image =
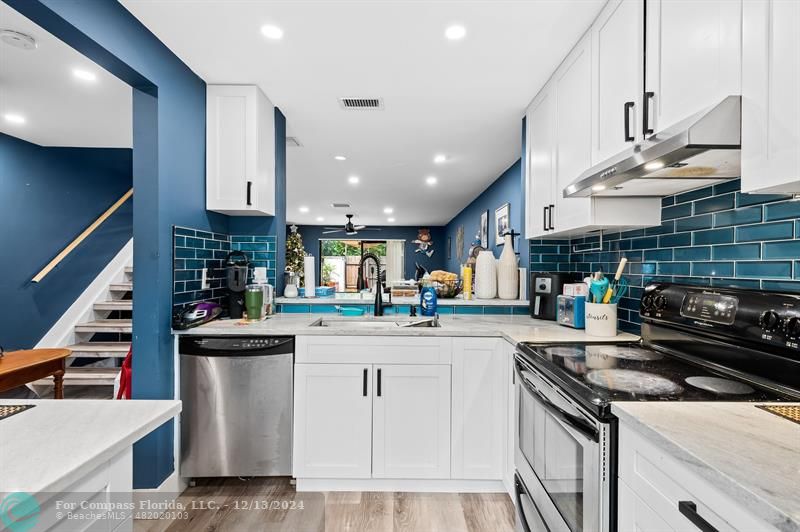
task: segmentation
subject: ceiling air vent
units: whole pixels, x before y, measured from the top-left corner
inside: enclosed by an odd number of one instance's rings
[[[382,98],[368,98],[347,97],[338,99],[342,108],[348,110],[378,110],[383,109],[383,102]]]
[[[287,147],[301,147],[302,145],[299,140],[295,137],[291,136],[287,136],[286,139],[286,143]]]
[[[350,208],[350,204],[348,203],[337,203],[335,202],[330,205],[335,208]]]

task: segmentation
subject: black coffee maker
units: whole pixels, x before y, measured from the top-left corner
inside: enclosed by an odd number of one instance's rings
[[[233,319],[242,319],[245,305],[244,294],[248,279],[249,261],[246,255],[241,251],[233,251],[228,254],[225,262],[228,294],[228,305],[229,317]]]

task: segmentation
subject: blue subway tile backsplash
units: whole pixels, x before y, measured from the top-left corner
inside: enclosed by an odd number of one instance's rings
[[[251,262],[251,267],[263,266],[267,268],[267,277],[270,283],[275,285],[276,275],[276,240],[274,236],[230,236],[226,234],[203,231],[185,227],[174,226],[173,231],[173,307],[179,308],[191,303],[206,301],[223,303],[226,295],[224,262],[229,252],[238,249],[244,250]],[[206,269],[209,288],[202,288],[202,273]],[[241,248],[246,243],[247,250]]]
[[[653,281],[796,292],[800,292],[800,201],[793,201],[786,195],[741,193],[739,179],[726,182],[662,199],[662,225],[650,228],[603,233],[603,250],[579,251],[597,244],[599,236],[595,234],[566,241],[530,240],[530,271],[552,270],[575,272],[578,279],[598,270],[613,273],[620,258],[626,257],[629,262],[625,274],[631,286],[628,294],[619,304],[620,328],[636,332],[639,328],[638,302],[644,286]],[[544,259],[554,245],[559,247],[558,254],[564,254],[563,246],[569,249],[569,265]]]

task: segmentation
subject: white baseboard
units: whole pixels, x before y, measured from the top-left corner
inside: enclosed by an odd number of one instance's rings
[[[125,245],[97,276],[69,308],[40,340],[35,347],[39,348],[60,347],[76,343],[74,328],[78,323],[90,321],[94,318],[93,304],[100,300],[108,298],[108,285],[124,278],[124,267],[132,263],[133,251],[133,239],[130,239]]]
[[[297,492],[318,491],[352,491],[395,492],[464,493],[508,493],[502,480],[463,480],[441,479],[296,479],[296,488]]]
[[[169,502],[173,500],[185,490],[188,485],[186,479],[180,477],[177,471],[173,471],[157,488],[145,489],[133,489],[133,496],[134,502],[137,508],[141,508],[141,503],[145,501],[150,501]]]

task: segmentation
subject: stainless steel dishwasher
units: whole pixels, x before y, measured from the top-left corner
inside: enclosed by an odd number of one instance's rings
[[[259,476],[291,476],[293,376],[294,337],[182,336],[179,342],[180,366],[180,395],[183,405],[181,420],[181,477]]]

